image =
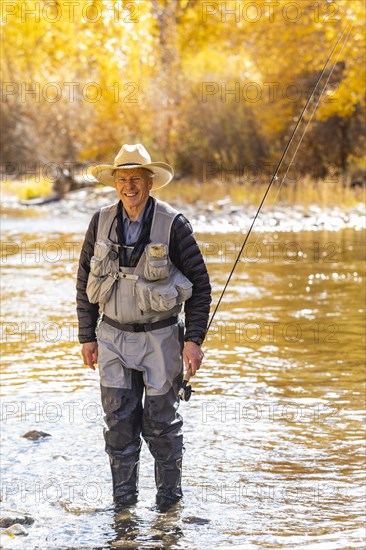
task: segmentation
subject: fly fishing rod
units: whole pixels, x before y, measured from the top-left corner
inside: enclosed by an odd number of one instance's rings
[[[207,332],[208,332],[222,300],[237,265],[250,236],[251,232],[273,183],[277,178],[278,173],[283,163],[289,149],[293,141],[310,103],[321,80],[324,75],[330,61],[336,48],[340,42],[349,26],[349,28],[346,39],[347,40],[352,24],[349,24],[339,36],[331,51],[321,72],[313,89],[306,102],[289,139],[284,149],[280,159],[273,174],[248,231],[228,277],[212,315],[208,325]],[[330,76],[321,91],[316,107],[319,103],[320,99],[324,92],[328,83]],[[299,145],[295,152],[296,155]],[[291,162],[293,161],[294,157],[293,155]],[[332,73],[335,66],[334,64],[332,71]],[[285,175],[286,178],[288,170]],[[301,137],[303,138],[305,134]],[[282,179],[281,186],[283,181]]]
[[[327,86],[343,48],[346,43],[353,25],[350,22],[345,28],[336,41],[310,94],[301,112],[294,128],[281,156],[254,217],[230,272],[208,324],[206,335],[211,326],[236,267],[239,262],[252,230],[274,181],[275,181],[298,130],[318,86],[326,71],[329,64],[338,45],[347,31],[347,34],[336,60],[321,91],[319,95],[314,109],[296,148],[288,167],[277,192],[276,197],[286,177],[313,117],[318,107],[321,98]],[[181,388],[178,394],[181,400],[188,401],[194,391],[188,383],[191,376],[191,369],[189,368],[185,373]]]

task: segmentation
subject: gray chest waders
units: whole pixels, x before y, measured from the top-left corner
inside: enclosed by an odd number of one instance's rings
[[[179,402],[178,392],[182,382],[183,368],[184,322],[177,319],[183,302],[191,296],[192,284],[170,261],[168,253],[171,225],[178,212],[165,203],[156,200],[149,242],[135,268],[118,266],[118,246],[115,228],[117,203],[101,209],[97,238],[87,287],[88,297],[91,302],[99,303],[101,319],[97,329],[98,353],[102,403],[107,427],[104,431],[107,452],[110,458],[115,501],[121,504],[134,502],[137,498],[139,458],[142,434],[155,460],[155,478],[157,490],[157,503],[174,502],[182,497],[181,484],[181,470],[183,449],[182,418],[177,411]],[[141,400],[145,391],[144,407]]]

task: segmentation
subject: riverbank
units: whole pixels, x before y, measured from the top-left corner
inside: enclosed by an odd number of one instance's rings
[[[352,193],[345,202],[325,204],[321,201],[317,203],[307,201],[299,203],[289,197],[285,198],[278,195],[269,195],[255,223],[254,230],[260,232],[276,231],[281,232],[289,232],[326,230],[333,231],[349,227],[359,230],[366,227],[366,206],[362,200],[363,190]],[[163,188],[154,194],[163,200],[167,200],[184,214],[191,222],[195,231],[202,233],[246,232],[249,228],[260,204],[261,196],[257,190],[256,195],[246,199],[237,194],[236,199],[229,193],[221,198],[215,198],[215,193],[205,195],[202,193],[194,202],[188,201],[184,193],[178,188],[175,194]],[[104,188],[83,189],[69,193],[65,198],[47,204],[31,206],[22,204],[16,196],[7,194],[2,198],[2,219],[26,218],[30,217],[59,219],[60,224],[71,217],[84,223],[84,217],[89,217],[99,208],[116,200],[116,193],[114,189]]]

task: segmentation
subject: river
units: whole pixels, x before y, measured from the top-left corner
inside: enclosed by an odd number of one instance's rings
[[[89,216],[80,212],[77,216],[4,218],[2,237],[2,508],[30,513],[37,521],[27,528],[28,537],[2,535],[2,547],[31,549],[122,548],[216,549],[234,546],[244,549],[348,549],[365,547],[364,514],[364,288],[364,258],[365,230],[347,227],[336,231],[265,231],[253,235],[237,268],[204,345],[205,361],[193,384],[195,391],[190,402],[179,405],[185,421],[184,502],[174,513],[158,514],[153,507],[155,496],[152,459],[144,444],[140,472],[140,501],[131,513],[115,514],[112,507],[109,465],[104,449],[103,416],[100,404],[98,374],[83,367],[77,337],[75,286],[78,256]],[[204,232],[201,226],[197,237],[209,269],[216,303],[243,237],[237,232]],[[52,436],[33,442],[21,436],[30,430],[41,430]]]

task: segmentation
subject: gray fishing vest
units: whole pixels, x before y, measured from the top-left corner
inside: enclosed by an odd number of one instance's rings
[[[150,242],[145,248],[136,267],[119,267],[119,247],[116,230],[117,222],[116,216],[118,203],[104,207],[100,211],[96,242],[94,248],[94,254],[91,259],[86,292],[90,303],[98,303],[100,312],[121,323],[153,323],[176,315],[180,312],[182,303],[192,296],[192,284],[172,263],[169,257],[169,247],[170,233],[172,222],[179,212],[166,203],[155,199],[155,205],[150,234]]]

